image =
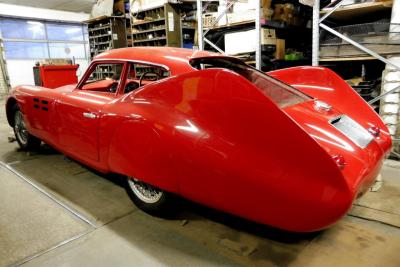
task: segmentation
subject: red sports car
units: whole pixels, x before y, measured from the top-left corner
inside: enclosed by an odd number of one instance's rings
[[[31,86],[19,86],[12,90],[6,104],[8,122],[14,129],[18,144],[25,149],[34,149],[43,141],[69,156],[99,171],[117,173],[127,177],[127,192],[137,206],[148,212],[162,211],[175,194],[205,205],[261,223],[288,230],[302,232],[314,231],[328,227],[345,215],[356,198],[366,192],[373,183],[391,146],[391,138],[386,127],[380,118],[362,98],[338,76],[328,69],[317,67],[299,67],[276,71],[265,74],[234,58],[206,52],[173,48],[143,48],[118,49],[103,53],[95,58],[79,83],[54,89]]]

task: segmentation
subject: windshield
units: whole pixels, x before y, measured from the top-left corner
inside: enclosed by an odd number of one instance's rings
[[[198,70],[214,68],[221,68],[228,69],[240,75],[245,78],[257,87],[268,97],[281,108],[283,108],[304,102],[312,98],[290,86],[263,73],[245,64],[239,60],[237,60],[230,58],[201,58],[199,59],[195,59],[191,61],[191,65]]]

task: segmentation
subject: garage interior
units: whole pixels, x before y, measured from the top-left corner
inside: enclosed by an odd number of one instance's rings
[[[21,84],[54,88],[78,82],[95,56],[112,49],[141,46],[178,47],[211,51],[236,57],[264,72],[298,66],[322,66],[333,70],[349,84],[380,116],[389,129],[393,144],[389,158],[385,160],[379,177],[368,193],[357,199],[346,216],[327,229],[310,233],[294,233],[259,224],[182,199],[176,203],[176,214],[167,218],[152,216],[138,209],[124,192],[122,177],[116,175],[99,173],[58,152],[47,144],[42,144],[38,151],[28,152],[19,149],[12,130],[7,121],[5,108],[0,114],[0,266],[339,266],[400,266],[400,107],[400,0],[346,0],[342,1],[286,0],[130,0],[85,0],[55,1],[0,0],[0,94],[3,107],[12,88]],[[106,75],[110,70],[105,67],[98,70],[100,75]]]

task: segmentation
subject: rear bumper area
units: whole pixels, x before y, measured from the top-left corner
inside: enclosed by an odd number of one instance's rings
[[[366,193],[369,189],[374,183],[376,179],[379,174],[386,156],[386,154],[378,144],[374,141],[369,147],[365,149],[362,153],[364,157],[355,157],[351,158],[348,156],[349,165],[345,167],[348,169],[343,171],[343,174],[349,187],[350,191],[354,193],[354,197],[356,198]]]

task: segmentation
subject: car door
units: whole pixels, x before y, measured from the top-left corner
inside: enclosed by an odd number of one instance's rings
[[[122,62],[98,62],[93,63],[78,85],[76,89],[71,92],[63,93],[58,100],[55,105],[58,117],[57,129],[58,135],[58,143],[60,148],[80,159],[89,162],[97,162],[99,159],[99,129],[103,106],[114,100],[117,96],[117,92],[122,80],[125,64]],[[106,71],[97,72],[107,65],[111,65],[116,73],[112,73],[105,75]],[[113,85],[116,88],[114,93]]]

